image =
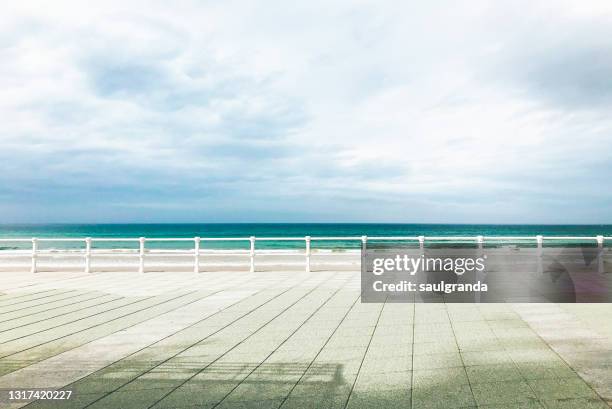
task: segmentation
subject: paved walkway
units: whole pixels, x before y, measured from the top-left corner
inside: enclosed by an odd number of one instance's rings
[[[225,272],[220,274],[158,273],[111,273],[84,275],[78,273],[0,274],[0,389],[68,389],[74,391],[69,401],[8,402],[4,391],[0,407],[55,408],[313,408],[608,408],[612,401],[612,309],[611,305],[497,304],[362,304],[359,299],[359,272],[277,272],[237,273]]]

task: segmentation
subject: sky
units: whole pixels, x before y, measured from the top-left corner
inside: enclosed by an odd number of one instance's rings
[[[324,1],[284,2],[227,0],[162,2],[114,1],[84,2],[4,2],[0,20],[0,223],[101,222],[400,222],[423,223],[612,223],[612,3],[608,0],[578,1]]]

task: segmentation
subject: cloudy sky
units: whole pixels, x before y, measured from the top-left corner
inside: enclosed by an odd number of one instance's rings
[[[99,222],[350,221],[494,223],[612,223],[612,1],[597,1],[376,1],[240,2],[230,1],[158,2],[113,1],[63,3],[3,2],[0,22],[0,222]]]

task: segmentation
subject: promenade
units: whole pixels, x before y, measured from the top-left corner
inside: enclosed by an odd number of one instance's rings
[[[55,408],[516,408],[608,408],[612,403],[612,309],[609,304],[366,304],[360,303],[360,276],[358,271],[264,271],[215,273],[117,272],[85,274],[80,272],[0,273],[0,407]],[[7,401],[9,389],[60,389],[73,391],[69,401]]]

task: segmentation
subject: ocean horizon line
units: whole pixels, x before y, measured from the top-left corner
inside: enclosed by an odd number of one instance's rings
[[[585,226],[589,227],[602,226],[612,226],[612,222],[608,223],[504,223],[485,223],[481,222],[477,223],[461,222],[454,223],[442,222],[43,222],[0,222],[0,227],[15,226],[96,226],[105,225],[116,226],[133,225],[142,225],[146,226],[153,225],[393,225],[416,226]]]
[[[423,236],[427,237],[458,236],[472,237],[479,236],[510,236],[533,237],[539,235],[573,237],[579,236],[594,237],[599,235],[612,236],[612,225],[583,225],[569,224],[565,225],[503,224],[440,224],[378,223],[176,223],[122,224],[22,224],[0,225],[0,238],[6,239],[49,238],[70,238],[74,239],[87,237],[98,238],[192,238],[196,237],[209,238],[247,238],[253,236],[261,238],[307,237],[357,237],[362,235],[385,237],[412,237]],[[296,248],[305,246],[303,242],[294,242],[267,240],[257,244],[263,248]],[[316,244],[321,247],[346,248],[356,246],[353,241],[339,240]],[[218,248],[232,248],[245,247],[245,242],[207,242],[207,247]],[[155,246],[166,248],[177,245],[173,243],[160,243]],[[177,246],[189,246],[184,243]]]

